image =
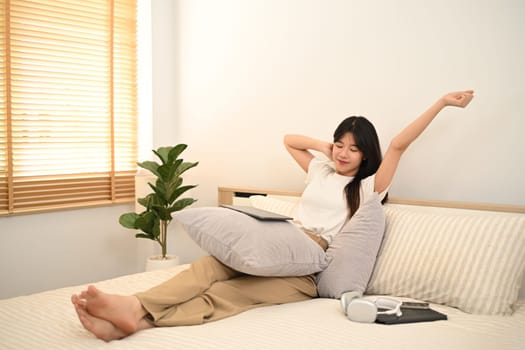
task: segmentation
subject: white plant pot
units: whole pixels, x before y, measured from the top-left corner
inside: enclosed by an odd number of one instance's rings
[[[156,255],[158,256],[149,256],[146,262],[146,271],[150,271],[162,269],[165,269],[176,266],[180,264],[180,260],[179,256],[168,255],[167,254],[165,259],[163,259],[161,255]]]

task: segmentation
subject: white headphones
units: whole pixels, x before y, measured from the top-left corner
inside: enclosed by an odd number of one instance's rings
[[[362,299],[362,293],[353,291],[349,292],[346,292],[342,294],[340,299],[342,310],[350,320],[365,323],[374,323],[378,315],[395,315],[398,317],[402,316],[401,307],[402,302],[393,298],[379,297],[373,301]],[[388,309],[385,311],[378,311],[378,309]]]

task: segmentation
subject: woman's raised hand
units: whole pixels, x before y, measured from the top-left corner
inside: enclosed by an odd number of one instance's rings
[[[445,106],[453,106],[463,108],[467,106],[473,98],[474,96],[474,91],[472,90],[464,90],[466,91],[462,91],[452,92],[447,94],[442,97],[443,103],[444,101]]]

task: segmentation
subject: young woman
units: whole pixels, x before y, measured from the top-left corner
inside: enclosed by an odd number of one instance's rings
[[[261,277],[246,275],[227,267],[209,255],[193,262],[188,269],[150,290],[130,296],[107,294],[92,286],[71,298],[80,321],[85,328],[99,338],[108,341],[122,338],[143,329],[161,326],[194,325],[221,319],[257,307],[306,300],[317,296],[315,275],[292,277]],[[296,216],[304,231],[325,249],[343,225],[372,193],[377,192],[384,198],[389,187],[403,152],[425,129],[445,106],[466,107],[473,97],[473,90],[447,93],[394,138],[382,160],[378,137],[373,125],[363,117],[348,117],[335,130],[333,143],[298,135],[286,135],[284,141],[286,148],[302,169],[307,172],[307,183]],[[311,151],[322,152],[329,160],[316,159]]]

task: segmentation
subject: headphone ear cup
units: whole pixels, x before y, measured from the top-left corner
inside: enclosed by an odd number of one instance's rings
[[[362,297],[362,293],[355,291],[351,291],[349,292],[345,292],[341,294],[340,299],[341,307],[343,312],[346,316],[348,305],[355,299]]]
[[[394,309],[400,306],[400,301],[391,298],[385,297],[381,297],[376,299],[375,303],[378,308],[389,309]]]
[[[367,323],[372,323],[376,320],[377,314],[377,306],[373,303],[369,301],[361,299],[355,299],[348,304],[346,311],[347,317],[351,320],[356,322]]]

